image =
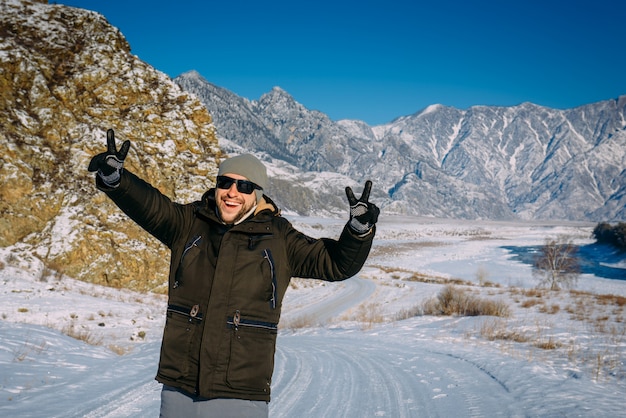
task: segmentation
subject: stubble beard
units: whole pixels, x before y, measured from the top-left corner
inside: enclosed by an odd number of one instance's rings
[[[232,219],[226,220],[224,213],[223,208],[226,204],[222,200],[221,205],[218,205],[218,210],[220,217],[225,223],[230,224],[235,224],[241,221],[251,210],[254,206],[254,203],[249,203],[244,201],[239,210]]]

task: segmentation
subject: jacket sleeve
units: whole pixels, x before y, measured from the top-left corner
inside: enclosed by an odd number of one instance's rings
[[[185,219],[190,219],[185,213],[193,210],[190,205],[181,205],[173,202],[154,187],[127,170],[123,170],[119,186],[115,188],[108,187],[96,177],[96,186],[101,190],[127,215],[140,226],[170,248],[177,237],[177,231],[184,229]]]
[[[345,225],[338,240],[328,238],[316,239],[311,238],[299,232],[290,226],[287,233],[288,257],[295,277],[323,279],[329,281],[338,281],[347,279],[358,273],[366,261],[370,251],[375,233],[375,228],[369,233],[364,236],[357,236]]]

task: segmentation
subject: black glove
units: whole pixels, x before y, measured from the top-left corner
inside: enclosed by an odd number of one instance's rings
[[[368,233],[377,221],[380,211],[376,205],[368,201],[372,185],[372,181],[366,181],[364,189],[360,199],[357,200],[351,188],[347,186],[345,190],[350,206],[350,216],[349,225],[356,234],[364,234]]]
[[[124,141],[118,153],[116,149],[114,134],[113,128],[107,131],[107,151],[99,154],[93,157],[89,164],[88,171],[93,172],[97,171],[98,175],[105,185],[111,187],[115,187],[120,184],[121,172],[123,165],[131,144],[129,140]]]

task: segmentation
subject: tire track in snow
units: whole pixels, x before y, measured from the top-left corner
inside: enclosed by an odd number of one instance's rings
[[[154,380],[154,375],[160,344],[153,342],[137,348],[136,352],[115,358],[110,362],[105,362],[90,372],[90,376],[86,376],[76,384],[77,398],[82,399],[76,406],[65,411],[60,417],[105,418],[138,417],[151,417],[158,416],[160,405],[160,397],[161,385]],[[88,386],[100,385],[101,394],[98,396],[87,397],[83,395],[95,393]],[[101,376],[102,382],[98,383],[94,382]],[[119,380],[115,378],[119,375]]]
[[[376,289],[376,285],[373,281],[357,277],[355,277],[342,282],[343,288],[332,293],[330,297],[321,300],[316,299],[314,304],[304,306],[297,309],[291,309],[283,315],[285,318],[306,317],[311,317],[319,324],[324,324],[337,317],[343,312],[365,300],[374,293]],[[330,283],[330,286],[338,285]]]
[[[93,401],[87,403],[95,406],[94,408],[90,407],[83,409],[84,412],[75,413],[75,416],[81,416],[85,418],[126,417],[154,416],[154,413],[150,413],[148,409],[154,409],[154,405],[160,405],[160,401],[161,385],[153,380],[151,382],[131,386],[109,392],[101,397],[93,399]],[[158,415],[158,408],[156,412]]]
[[[338,334],[333,335],[332,331],[324,331],[319,335],[287,335],[279,337],[275,379],[273,385],[273,399],[269,406],[272,418],[300,416],[382,416],[404,418],[419,416],[462,417],[506,417],[515,416],[515,398],[494,377],[464,359],[452,357],[448,354],[424,350],[414,343],[410,345],[396,344],[376,335]]]
[[[419,416],[491,417],[514,416],[514,400],[507,387],[492,374],[468,360],[445,352],[436,352],[420,347],[419,343],[391,343],[386,337],[359,333],[334,333],[330,330],[323,330],[315,335],[281,334],[278,340],[270,410],[272,418],[300,416],[388,416],[401,418]],[[376,290],[375,282],[358,278],[345,282],[348,286],[322,302],[299,308],[295,314],[315,317],[322,323],[366,299]]]

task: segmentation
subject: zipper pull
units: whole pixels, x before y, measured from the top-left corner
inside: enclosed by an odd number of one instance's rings
[[[240,323],[240,311],[238,310],[236,310],[234,315],[233,318],[233,324],[235,328],[235,330],[238,330],[238,327]]]

